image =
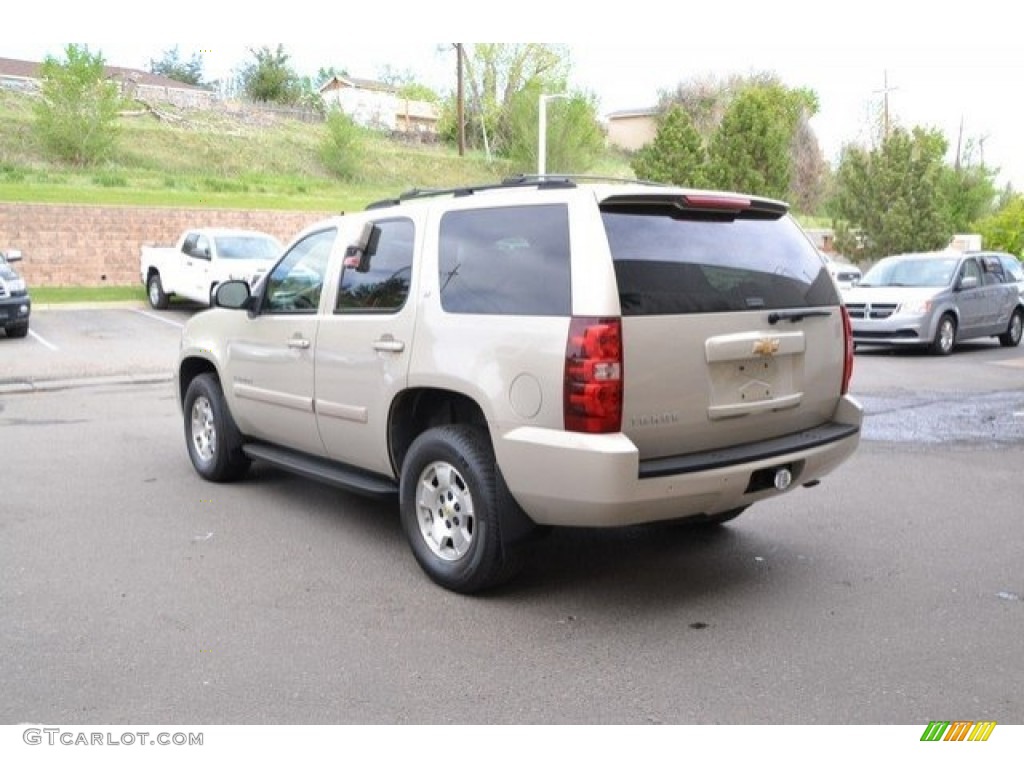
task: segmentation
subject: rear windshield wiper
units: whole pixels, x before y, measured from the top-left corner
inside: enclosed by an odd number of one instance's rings
[[[783,320],[788,320],[793,323],[801,321],[806,318],[811,317],[824,317],[829,316],[833,313],[828,309],[807,309],[803,310],[776,311],[768,315],[768,322],[773,325]]]

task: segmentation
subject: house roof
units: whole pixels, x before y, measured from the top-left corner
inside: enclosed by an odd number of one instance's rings
[[[104,71],[107,79],[127,80],[148,86],[206,92],[210,89],[185,83],[160,75],[136,69],[111,66],[105,66]],[[4,58],[0,57],[0,77],[30,80],[39,80],[40,74],[41,62]]]
[[[363,90],[377,91],[391,93],[397,93],[397,88],[386,83],[367,79],[357,78],[346,76],[336,75],[320,86],[319,90],[321,93],[339,85],[356,88]]]
[[[615,111],[607,114],[605,118],[611,120],[616,119],[623,119],[637,117],[657,117],[660,113],[659,107],[644,107],[646,108],[628,109]]]

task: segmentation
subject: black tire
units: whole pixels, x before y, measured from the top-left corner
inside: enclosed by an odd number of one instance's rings
[[[1017,309],[1012,315],[1006,331],[998,337],[1000,344],[1004,347],[1015,347],[1019,345],[1024,331],[1024,311]]]
[[[941,317],[934,337],[930,346],[930,350],[934,355],[947,356],[952,353],[954,347],[956,342],[956,333],[957,327],[955,318],[951,314],[946,314]]]
[[[167,308],[169,304],[169,296],[164,292],[159,274],[155,272],[149,276],[147,283],[147,296],[151,305],[154,309],[162,310]]]
[[[190,459],[198,474],[207,480],[215,482],[228,482],[239,479],[246,473],[251,462],[242,451],[243,439],[229,412],[217,377],[211,373],[204,373],[195,377],[189,384],[183,404],[185,438]]]
[[[29,323],[22,323],[24,324],[10,325],[5,327],[6,335],[10,338],[23,338],[27,336],[29,329]]]
[[[509,580],[519,569],[520,563],[515,550],[503,536],[502,523],[513,512],[505,506],[514,504],[510,497],[500,492],[494,455],[487,432],[483,428],[466,425],[447,425],[425,431],[411,445],[402,466],[400,485],[400,502],[402,526],[416,560],[431,579],[441,586],[456,592],[468,594],[496,586]]]

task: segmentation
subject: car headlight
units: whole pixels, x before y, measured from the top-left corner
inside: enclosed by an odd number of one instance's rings
[[[21,278],[11,279],[6,281],[7,289],[13,293],[24,292],[26,289],[26,284],[25,280]]]
[[[922,315],[926,314],[931,310],[932,304],[932,300],[917,300],[902,304],[900,308],[900,313],[905,314]]]

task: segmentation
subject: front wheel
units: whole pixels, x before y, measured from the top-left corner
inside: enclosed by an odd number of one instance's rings
[[[431,579],[441,586],[459,593],[472,593],[506,582],[518,569],[518,559],[502,535],[503,503],[511,503],[500,493],[494,455],[487,432],[481,428],[467,425],[448,425],[427,430],[413,442],[402,465],[400,488],[400,511],[403,528],[416,560]]]
[[[23,323],[21,324],[5,326],[6,335],[10,338],[23,338],[27,336],[29,329],[29,323]]]
[[[946,356],[952,353],[955,344],[956,332],[956,321],[951,315],[947,314],[942,316],[930,347],[931,351],[937,355]]]
[[[1015,347],[1019,345],[1024,331],[1024,311],[1017,309],[1012,315],[1006,331],[998,337],[1000,344],[1004,347]]]
[[[247,470],[251,462],[242,451],[242,437],[228,410],[219,381],[212,373],[204,373],[194,378],[188,386],[183,406],[185,436],[190,459],[197,473],[205,479],[215,482],[225,482],[239,479]]]
[[[149,276],[147,284],[147,293],[149,302],[154,309],[162,310],[167,308],[169,304],[169,296],[164,292],[159,274],[155,272]]]

